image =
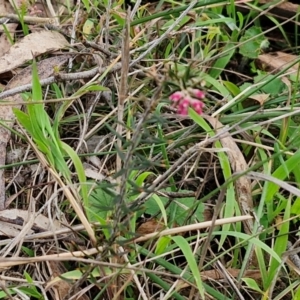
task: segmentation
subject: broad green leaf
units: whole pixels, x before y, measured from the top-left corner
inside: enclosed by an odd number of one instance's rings
[[[111,228],[109,228],[108,223],[106,220],[106,217],[108,212],[106,211],[103,218],[101,215],[103,215],[103,212],[100,213],[94,210],[93,207],[85,207],[85,210],[89,221],[92,222],[98,222],[101,224],[103,232],[105,236],[106,240],[109,240],[111,236],[111,232],[112,232]]]
[[[217,79],[224,70],[234,54],[236,50],[234,43],[227,42],[226,45],[223,50],[225,53],[225,55],[223,55],[219,58],[218,58],[210,69],[209,74],[212,78]]]
[[[31,121],[36,123],[36,124],[40,129],[42,133],[42,137],[46,137],[45,126],[45,122],[49,119],[46,117],[46,113],[44,109],[44,105],[43,103],[39,104],[35,103],[35,104],[30,105],[29,104],[27,108],[29,116],[31,117]],[[43,97],[42,90],[38,76],[38,72],[36,63],[35,59],[33,59],[32,68],[32,101],[42,102]]]
[[[99,186],[92,191],[88,198],[88,203],[84,206],[87,211],[87,215],[90,222],[93,222],[98,221],[95,217],[95,216],[99,216],[101,218],[105,220],[106,219],[108,214],[113,210],[113,206],[112,204],[114,197],[108,193],[100,186]]]
[[[285,89],[285,85],[280,78],[279,78],[274,75],[270,74],[264,75],[266,74],[261,74],[254,77],[254,83],[258,83],[264,81],[269,81],[268,83],[262,86],[261,86],[260,90],[265,93],[273,96],[277,96],[279,94]]]
[[[252,59],[256,59],[263,49],[267,48],[268,46],[268,41],[264,36],[260,27],[257,27],[253,26],[246,30],[244,34],[241,38],[239,42],[240,42],[239,51],[242,56]]]

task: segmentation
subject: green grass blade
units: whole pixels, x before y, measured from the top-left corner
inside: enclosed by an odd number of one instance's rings
[[[186,240],[181,236],[175,236],[170,238],[178,245],[183,253],[187,261],[189,267],[194,277],[194,279],[198,288],[198,290],[203,300],[204,298],[205,300],[205,291],[201,278],[197,263],[196,262],[195,257],[191,250],[190,246]]]
[[[291,201],[289,200],[288,199],[284,214],[284,220],[282,224],[280,225],[280,229],[273,248],[276,253],[280,256],[287,250],[287,246],[290,226],[289,217],[290,219]],[[269,271],[269,273],[267,278],[266,287],[269,287],[272,283],[274,279],[274,275],[275,275],[280,264],[274,257],[271,257],[271,261]]]
[[[61,144],[63,148],[63,149],[69,156],[74,164],[77,174],[79,181],[81,185],[81,192],[84,203],[84,206],[87,207],[88,203],[88,193],[87,182],[85,174],[84,168],[80,159],[76,152],[68,145],[66,143],[62,142]]]

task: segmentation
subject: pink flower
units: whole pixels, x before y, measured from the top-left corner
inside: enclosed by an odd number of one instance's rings
[[[188,107],[192,107],[200,116],[203,112],[204,103],[199,99],[204,99],[205,95],[206,94],[202,91],[197,89],[188,89],[188,91],[178,91],[173,93],[169,98],[173,103],[173,107],[177,107],[177,113],[181,115],[187,115],[188,113]],[[192,96],[189,95],[191,94]]]

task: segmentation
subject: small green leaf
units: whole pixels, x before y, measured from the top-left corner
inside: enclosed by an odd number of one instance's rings
[[[33,283],[33,281],[30,275],[25,271],[24,274],[24,276],[28,283]]]
[[[260,293],[264,293],[263,292],[260,288],[255,280],[251,278],[243,278],[242,280],[244,281],[249,288],[256,291]]]
[[[166,248],[167,248],[170,243],[171,239],[169,236],[163,236],[159,238],[156,244],[155,254],[158,255],[165,253]]]
[[[30,257],[34,257],[34,251],[31,249],[27,247],[23,246],[22,245],[22,250]]]
[[[32,124],[28,115],[22,111],[16,108],[13,108],[13,111],[16,117],[19,122],[28,132],[32,137],[33,135],[33,129]]]
[[[136,185],[140,187],[142,187],[142,186],[149,175],[156,175],[152,172],[143,172],[143,173],[139,175],[135,181]]]

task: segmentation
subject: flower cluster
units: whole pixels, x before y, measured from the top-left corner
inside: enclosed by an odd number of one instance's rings
[[[205,93],[202,91],[198,89],[189,89],[186,91],[178,91],[173,93],[169,98],[172,102],[172,105],[177,108],[177,113],[183,115],[187,115],[188,113],[188,108],[190,107],[194,109],[200,116],[203,112],[204,103],[201,100],[205,98]]]

